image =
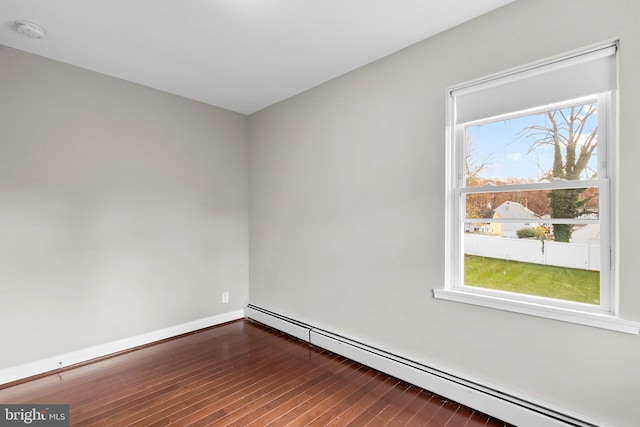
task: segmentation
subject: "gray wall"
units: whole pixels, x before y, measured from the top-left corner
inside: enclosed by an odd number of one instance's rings
[[[0,369],[241,308],[249,289],[253,303],[417,360],[619,425],[635,426],[640,416],[636,393],[640,382],[640,338],[636,336],[433,299],[432,289],[443,285],[445,129],[446,87],[620,36],[620,287],[622,317],[640,321],[640,289],[637,285],[640,198],[636,189],[640,100],[640,3],[630,0],[521,0],[251,116],[246,117],[0,46],[0,324],[3,333]],[[231,304],[220,305],[220,292],[231,291]]]
[[[586,46],[620,37],[620,275],[621,313],[624,318],[640,321],[639,250],[637,163],[640,156],[640,104],[640,1],[521,0],[250,116],[251,213],[250,218],[250,302],[330,330],[469,377],[617,425],[636,426],[640,415],[637,399],[640,382],[640,337],[626,334],[434,299],[431,290],[444,285],[444,254],[445,116],[447,87]]]
[[[248,117],[0,46],[0,322],[2,333],[1,369],[239,309],[248,297]],[[221,305],[221,291],[230,290],[230,304]]]

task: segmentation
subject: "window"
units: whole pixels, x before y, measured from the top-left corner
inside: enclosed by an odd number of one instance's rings
[[[435,297],[638,334],[640,324],[617,318],[617,296],[615,260],[615,166],[616,44],[610,44],[450,90],[447,189],[447,249],[446,283],[444,289],[434,289]]]

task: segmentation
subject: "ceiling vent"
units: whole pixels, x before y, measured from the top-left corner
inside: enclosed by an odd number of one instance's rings
[[[27,21],[19,20],[15,22],[17,32],[27,37],[37,39],[41,39],[45,37],[46,32],[44,28],[37,24]]]

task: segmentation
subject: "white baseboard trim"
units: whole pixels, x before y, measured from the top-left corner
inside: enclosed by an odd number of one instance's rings
[[[272,312],[249,303],[245,310],[245,315],[249,318],[299,338],[312,344],[360,363],[474,409],[520,427],[562,427],[573,426],[586,427],[607,426],[604,423],[575,414],[544,402],[538,402],[530,398],[519,396],[515,393],[479,383],[445,371],[416,362],[371,346]]]
[[[91,360],[137,347],[205,328],[240,319],[244,317],[244,311],[241,309],[192,321],[166,328],[111,342],[94,346],[71,352],[24,364],[0,370],[0,385],[5,384]]]

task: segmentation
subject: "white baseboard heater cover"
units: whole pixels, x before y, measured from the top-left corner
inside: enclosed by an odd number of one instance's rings
[[[570,426],[589,427],[606,426],[602,422],[586,421],[584,417],[578,417],[558,408],[552,408],[548,405],[536,403],[531,400],[518,397],[514,394],[492,388],[407,359],[385,351],[281,315],[250,304],[245,309],[246,317],[269,326],[317,346],[439,395],[512,424],[523,427],[565,427]]]

